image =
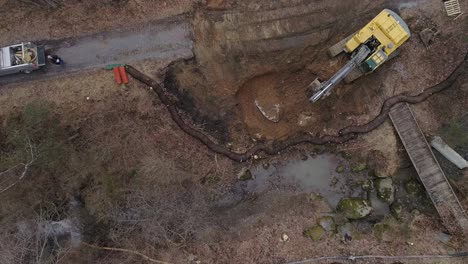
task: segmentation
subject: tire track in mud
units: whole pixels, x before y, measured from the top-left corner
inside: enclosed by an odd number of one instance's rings
[[[273,39],[274,40],[293,38],[298,35],[304,35],[322,31],[328,31],[334,28],[346,29],[347,22],[355,23],[353,19],[340,17],[336,15],[343,8],[329,1],[320,1],[312,3],[308,2],[277,7],[273,9],[266,10],[236,11],[227,12],[223,11],[209,11],[204,14],[211,19],[208,23],[212,23],[217,29],[220,24],[228,40],[237,40],[241,42],[250,42]],[[373,16],[383,9],[380,6],[377,8],[361,8],[357,7],[355,11],[359,14],[359,17]],[[352,3],[347,3],[345,6],[353,7]],[[381,4],[387,5],[385,1]]]
[[[420,93],[416,95],[412,95],[400,94],[386,99],[381,108],[380,113],[369,122],[365,124],[345,127],[339,131],[338,135],[330,135],[316,136],[308,134],[299,134],[285,140],[269,143],[263,143],[255,145],[243,153],[239,153],[233,152],[226,147],[218,144],[212,140],[206,135],[186,124],[174,103],[166,93],[164,87],[159,83],[130,65],[126,66],[127,72],[133,77],[151,88],[158,96],[161,101],[167,108],[174,122],[186,133],[199,141],[214,152],[225,156],[235,161],[242,162],[251,159],[255,154],[264,153],[271,155],[275,155],[287,148],[301,144],[305,144],[322,145],[331,143],[340,144],[344,143],[356,138],[360,134],[368,133],[381,125],[386,119],[391,108],[396,104],[403,102],[411,104],[421,103],[433,95],[442,91],[452,86],[461,75],[465,73],[468,67],[468,53],[466,53],[464,59],[446,79],[438,84],[424,90]]]

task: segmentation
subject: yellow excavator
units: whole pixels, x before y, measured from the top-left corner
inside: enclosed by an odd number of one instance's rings
[[[309,89],[313,90],[314,94],[309,99],[312,103],[329,95],[332,89],[343,79],[348,83],[358,78],[375,70],[386,61],[394,57],[398,54],[398,49],[411,35],[409,28],[399,15],[389,9],[385,9],[380,13],[362,29],[329,48],[328,52],[332,58],[343,52],[351,54],[351,58],[349,62],[327,81],[322,83],[317,78],[309,85]]]

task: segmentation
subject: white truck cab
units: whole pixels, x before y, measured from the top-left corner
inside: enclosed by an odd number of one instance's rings
[[[12,74],[17,73],[29,73],[33,71],[38,69],[46,64],[45,51],[44,46],[38,46],[29,42],[27,42],[0,48],[0,76]]]

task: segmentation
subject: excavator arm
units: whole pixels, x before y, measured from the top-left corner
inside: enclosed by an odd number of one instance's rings
[[[361,45],[351,58],[349,62],[327,81],[319,84],[315,81],[308,87],[315,86],[313,89],[315,92],[309,100],[312,102],[315,102],[325,96],[328,96],[333,88],[343,80],[351,71],[359,66],[369,55],[372,51],[365,45]]]

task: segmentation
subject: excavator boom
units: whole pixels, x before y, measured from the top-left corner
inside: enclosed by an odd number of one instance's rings
[[[361,64],[371,52],[369,48],[365,45],[362,45],[347,64],[331,77],[327,82],[321,83],[316,91],[309,100],[312,102],[316,102],[317,101],[324,96],[328,95],[332,89],[344,79],[350,72]]]

